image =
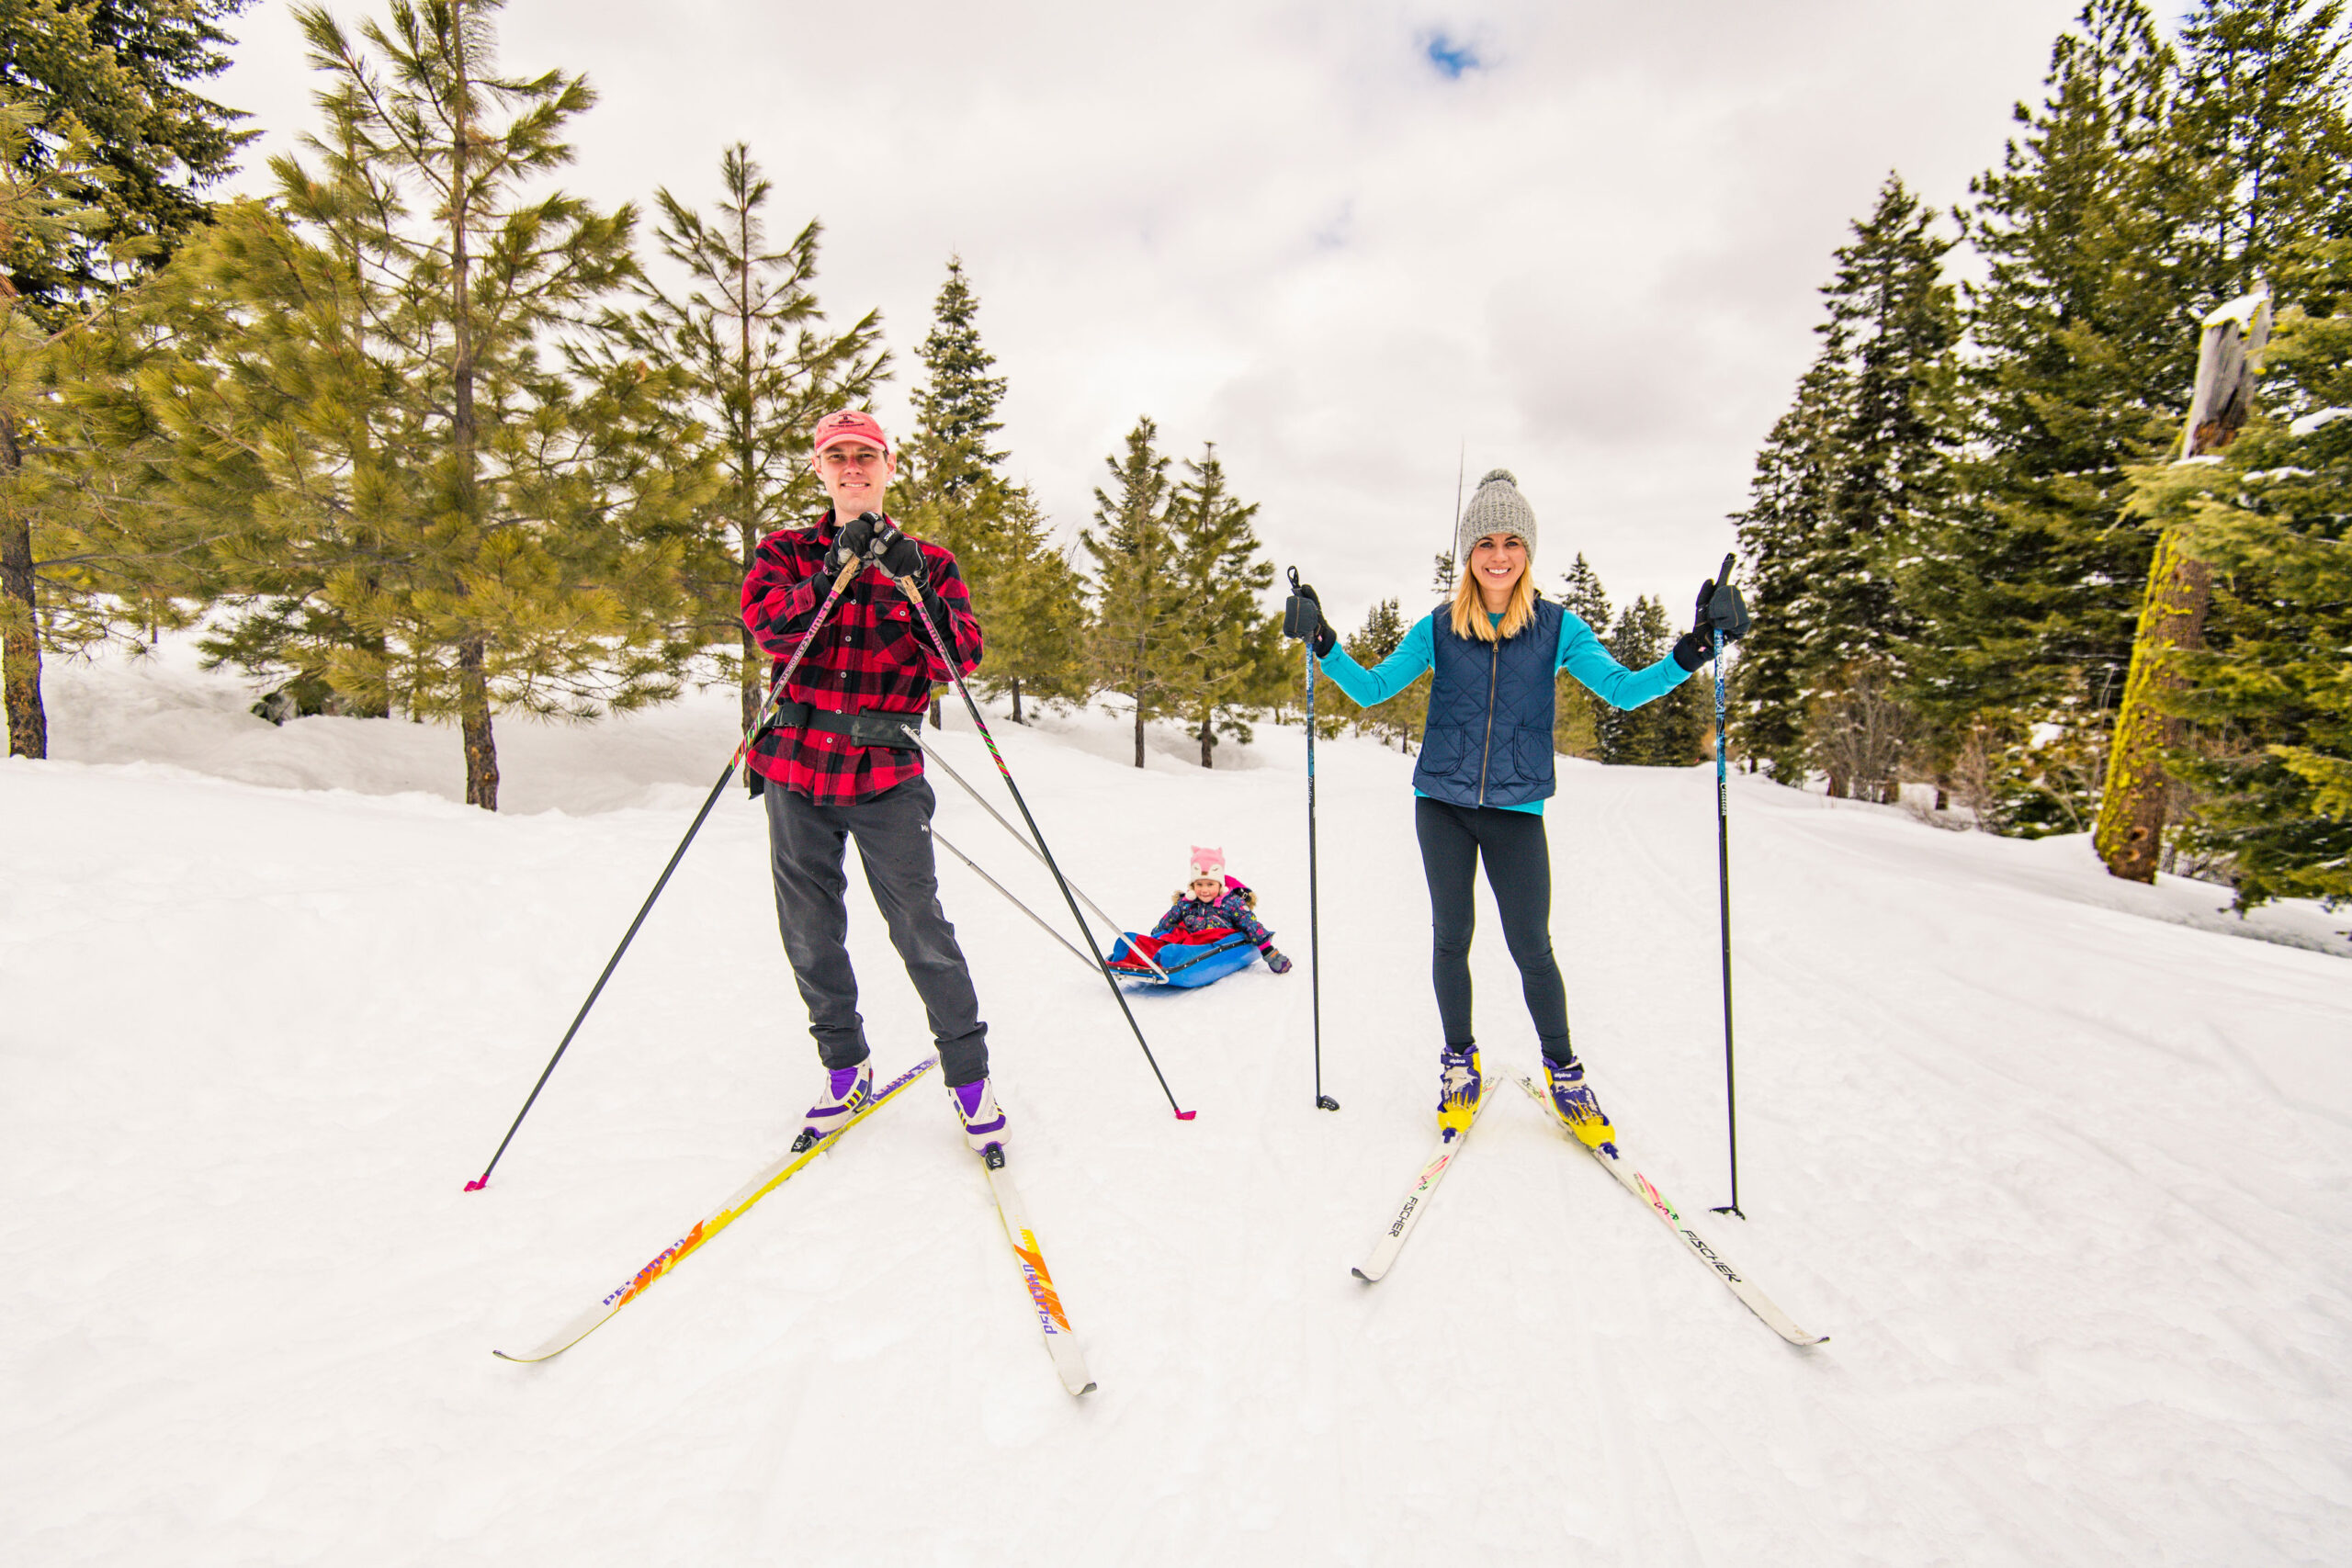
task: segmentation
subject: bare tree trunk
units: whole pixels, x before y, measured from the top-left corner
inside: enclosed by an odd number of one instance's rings
[[[469,524],[479,524],[481,508],[477,470],[478,428],[475,400],[476,351],[472,334],[469,231],[470,126],[468,99],[471,83],[461,78],[455,91],[455,116],[448,215],[451,238],[450,302],[453,391],[452,437],[461,503]],[[477,628],[460,640],[458,659],[461,735],[466,764],[467,804],[496,811],[499,777],[485,670],[488,635]],[[462,4],[452,7],[462,37]],[[460,61],[460,73],[472,62]]]
[[[37,612],[37,590],[28,518],[13,508],[0,509],[0,678],[4,678],[9,754],[37,759],[46,758],[47,728],[40,691],[41,664]],[[21,450],[13,419],[0,414],[0,471],[12,479],[21,468]]]
[[[1146,752],[1145,739],[1145,717],[1142,705],[1139,698],[1136,704],[1134,735],[1135,745],[1134,753],[1134,765],[1138,769],[1144,768]]]
[[[929,721],[932,728],[944,730],[943,709],[943,699],[939,689],[934,686],[932,697],[929,713]]]
[[[2152,883],[2158,866],[2166,818],[2167,781],[2162,754],[2181,740],[2182,722],[2160,711],[2161,697],[2186,685],[2175,654],[2201,648],[2203,622],[2211,596],[2211,568],[2186,555],[2169,529],[2158,539],[2150,571],[2121,706],[2118,716],[2094,836],[2095,848],[2112,876]]]
[[[1019,725],[1026,722],[1023,716],[1022,696],[1020,682],[1016,679],[1011,682],[1012,707],[1011,714],[1012,722]]]
[[[1198,735],[1200,748],[1201,764],[1204,770],[1213,768],[1213,752],[1216,742],[1212,719],[1205,716],[1202,721]]]
[[[485,674],[486,637],[474,634],[462,641],[458,659],[461,732],[467,772],[466,804],[495,812],[500,778]]]

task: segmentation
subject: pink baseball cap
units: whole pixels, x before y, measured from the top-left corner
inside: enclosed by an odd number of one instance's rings
[[[889,457],[893,452],[889,439],[877,421],[869,413],[860,410],[843,409],[824,416],[815,424],[812,455],[820,453],[832,445],[850,440],[862,441]]]

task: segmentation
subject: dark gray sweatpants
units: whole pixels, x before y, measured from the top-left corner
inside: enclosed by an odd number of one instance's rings
[[[869,888],[927,1012],[945,1082],[952,1088],[987,1077],[986,1032],[967,964],[939,901],[930,824],[936,800],[927,782],[918,776],[857,805],[819,805],[770,781],[763,793],[769,822],[775,897],[782,937],[825,1066],[834,1069],[854,1066],[870,1055],[856,1006],[857,987],[845,942],[847,930],[845,840],[854,837]]]

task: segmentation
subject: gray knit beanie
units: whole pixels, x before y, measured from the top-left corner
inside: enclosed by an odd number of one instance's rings
[[[1508,469],[1497,468],[1485,475],[1463,513],[1457,530],[1456,565],[1466,572],[1471,547],[1480,537],[1496,533],[1516,534],[1522,540],[1532,557],[1537,547],[1536,521],[1532,509],[1518,491],[1515,477]]]

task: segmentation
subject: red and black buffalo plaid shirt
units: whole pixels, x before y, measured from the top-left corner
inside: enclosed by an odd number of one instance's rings
[[[881,571],[869,567],[853,578],[781,695],[828,712],[921,713],[926,708],[932,685],[951,681],[951,672],[925,635],[904,595]],[[777,725],[758,739],[747,763],[766,779],[820,805],[852,804],[867,800],[922,773],[922,752],[854,745],[842,734]],[[762,540],[742,592],[742,619],[763,649],[773,657],[770,682],[806,634],[831,583],[821,564],[837,531],[830,510],[810,528],[779,531]],[[955,651],[957,673],[970,673],[980,662],[984,639],[955,558],[939,547],[921,540],[931,592],[947,614],[936,628]]]

